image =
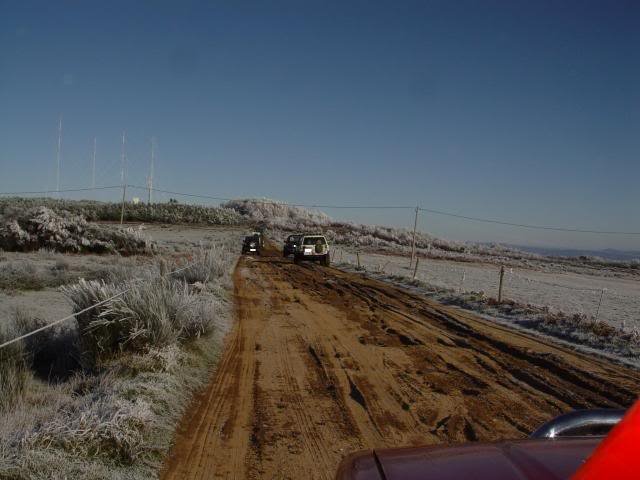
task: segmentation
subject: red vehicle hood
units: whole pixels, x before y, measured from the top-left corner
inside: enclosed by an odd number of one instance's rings
[[[537,439],[487,444],[470,444],[458,446],[445,446],[408,448],[379,450],[359,453],[342,463],[336,479],[363,480],[460,480],[464,479],[485,480],[568,480],[576,471],[601,441],[602,437],[587,437],[589,438]]]

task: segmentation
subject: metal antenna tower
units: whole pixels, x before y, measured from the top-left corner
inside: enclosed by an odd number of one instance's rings
[[[151,204],[152,200],[153,186],[154,166],[155,162],[155,154],[156,142],[155,137],[151,137],[151,153],[150,164],[149,175],[147,180],[148,190],[148,204]]]
[[[96,161],[96,153],[97,141],[97,137],[94,137],[93,145],[92,166],[92,180],[91,187],[95,189],[95,181]]]
[[[123,185],[124,187],[125,181],[126,158],[126,150],[125,152],[126,144],[126,135],[125,131],[123,131],[122,136],[121,157],[121,185]]]
[[[57,149],[56,160],[56,191],[59,197],[60,183],[60,176],[61,156],[62,134],[62,115],[61,113],[59,118],[58,135]]]

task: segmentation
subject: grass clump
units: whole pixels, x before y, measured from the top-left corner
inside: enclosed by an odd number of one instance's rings
[[[27,363],[25,347],[20,341],[0,349],[0,414],[11,406],[21,397],[29,378],[29,371]],[[5,323],[0,323],[0,343],[4,343],[21,335],[22,332],[13,320]]]
[[[209,248],[200,247],[193,255],[188,268],[179,272],[172,277],[181,280],[189,284],[193,284],[197,283],[206,284],[211,281],[219,279],[229,273],[229,265],[228,256],[224,255],[220,247],[213,246]]]
[[[142,281],[131,280],[118,284],[108,284],[103,281],[87,281],[83,279],[75,285],[64,287],[63,291],[71,301],[75,312],[79,312],[96,303],[105,302],[100,306],[76,316],[80,334],[85,349],[96,361],[124,351],[141,352],[151,347],[163,347],[208,333],[214,325],[215,311],[211,302],[203,299],[196,293],[192,292],[186,283],[174,281],[167,276],[146,279]]]

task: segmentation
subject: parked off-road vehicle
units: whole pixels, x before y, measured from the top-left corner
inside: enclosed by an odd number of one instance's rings
[[[298,245],[303,235],[299,234],[293,234],[289,235],[285,241],[283,248],[283,257],[287,257],[295,253],[295,250]]]
[[[260,255],[262,246],[261,235],[255,235],[246,236],[243,241],[242,250],[242,254],[251,254]]]
[[[262,248],[264,248],[264,236],[262,232],[260,231],[254,231],[253,233],[252,231],[252,236],[256,237],[259,243],[259,247]]]
[[[298,264],[302,261],[319,261],[322,265],[327,266],[330,264],[329,247],[325,237],[321,235],[303,235],[300,240],[294,252],[294,263]]]

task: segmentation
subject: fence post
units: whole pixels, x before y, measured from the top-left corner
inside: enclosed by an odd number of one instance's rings
[[[413,279],[415,280],[417,273],[419,262],[419,257],[416,257],[415,266],[413,274]]]
[[[416,234],[418,218],[419,208],[420,207],[416,206],[415,211],[414,225],[412,239],[412,246],[410,263],[409,268],[412,266],[415,254],[415,246]]]
[[[122,225],[123,224],[125,208],[126,190],[126,184],[123,184],[122,204],[121,209],[120,225]]]
[[[501,266],[500,272],[499,283],[498,299],[498,303],[501,303],[502,299],[503,282],[504,274],[504,270],[505,272],[504,266]]]
[[[359,251],[356,251],[357,261],[357,268],[360,269],[361,269],[361,265]]]
[[[599,311],[602,303],[603,298],[606,288],[604,288],[601,290],[601,294],[598,305],[594,321],[597,322],[598,322]]]
[[[462,293],[463,291],[463,286],[464,284],[466,271],[463,268],[462,273],[461,280],[460,284],[459,293]]]

